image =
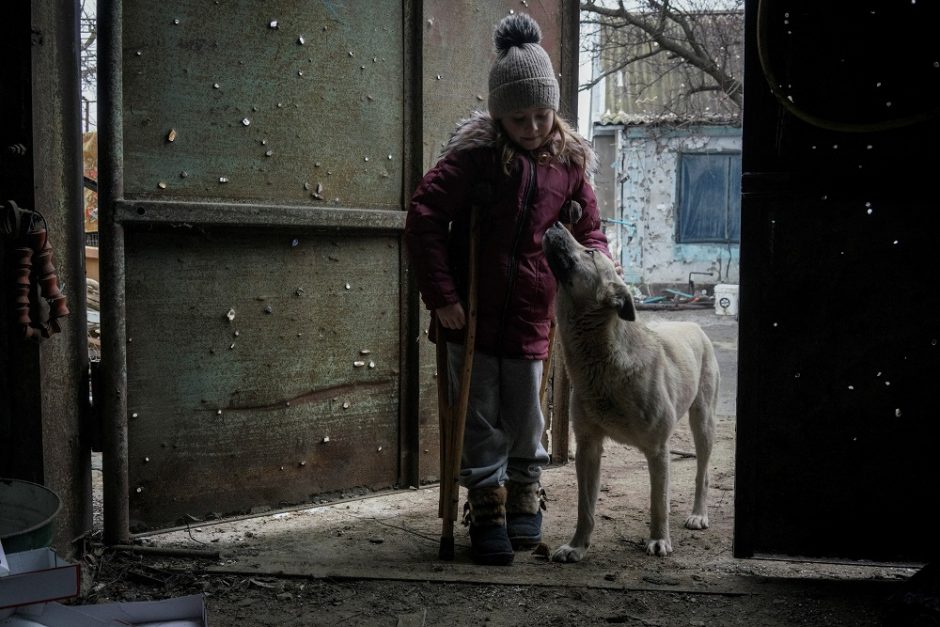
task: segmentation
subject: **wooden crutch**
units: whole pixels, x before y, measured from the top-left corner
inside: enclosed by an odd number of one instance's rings
[[[478,288],[478,251],[479,241],[478,208],[475,203],[471,209],[469,242],[468,289],[463,362],[460,374],[458,395],[454,403],[450,403],[447,346],[444,337],[444,328],[435,316],[436,332],[436,356],[440,438],[440,479],[439,516],[442,520],[442,532],[438,558],[445,560],[453,560],[455,555],[454,538],[454,524],[458,516],[459,494],[459,480],[464,434],[469,401],[470,386],[476,335]]]

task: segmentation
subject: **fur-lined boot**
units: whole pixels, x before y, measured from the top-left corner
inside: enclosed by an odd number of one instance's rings
[[[507,529],[510,542],[514,549],[530,548],[538,545],[542,539],[541,527],[542,521],[542,511],[546,508],[544,491],[537,482],[531,483],[524,483],[509,481],[507,485]]]
[[[510,565],[514,557],[513,548],[508,537],[506,523],[506,509],[507,489],[501,485],[469,489],[468,494],[468,502],[465,508],[465,524],[469,523],[469,532],[471,543],[471,557],[475,563],[486,565]]]

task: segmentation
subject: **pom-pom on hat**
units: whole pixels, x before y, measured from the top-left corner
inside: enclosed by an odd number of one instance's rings
[[[559,86],[548,53],[538,44],[541,40],[541,30],[536,21],[526,14],[512,14],[502,19],[496,27],[494,34],[497,57],[490,71],[488,108],[492,118],[499,118],[512,111],[534,107],[548,108],[557,111],[559,106]]]

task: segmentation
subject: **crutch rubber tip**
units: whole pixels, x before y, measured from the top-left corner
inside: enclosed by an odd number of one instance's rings
[[[441,540],[439,550],[439,559],[449,561],[454,560],[455,554],[455,546],[453,537],[442,537]]]

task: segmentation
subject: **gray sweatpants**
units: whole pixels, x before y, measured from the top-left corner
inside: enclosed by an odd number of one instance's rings
[[[522,483],[539,482],[542,466],[549,462],[549,456],[542,443],[545,422],[541,410],[539,398],[543,362],[538,360],[500,358],[478,352],[474,354],[460,476],[460,484],[468,489],[500,485],[510,480]],[[463,360],[463,345],[448,343],[449,375],[451,398],[456,398],[459,388],[459,378]]]

